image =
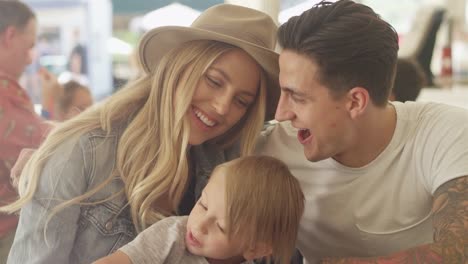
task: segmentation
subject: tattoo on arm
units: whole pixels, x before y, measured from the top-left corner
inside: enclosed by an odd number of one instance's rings
[[[468,243],[468,176],[464,176],[450,181],[438,188],[434,195],[433,209],[434,241],[438,247],[433,249],[437,251],[443,258],[445,263],[464,263],[466,259]]]

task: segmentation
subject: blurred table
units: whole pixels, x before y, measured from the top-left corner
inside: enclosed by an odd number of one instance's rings
[[[429,101],[443,103],[457,106],[462,107],[468,109],[468,86],[462,86],[458,85],[451,88],[423,88],[417,100],[418,101]]]

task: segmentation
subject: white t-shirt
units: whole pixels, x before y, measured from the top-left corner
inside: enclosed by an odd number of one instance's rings
[[[286,162],[294,175],[299,179],[305,195],[306,205],[298,236],[298,247],[308,263],[315,263],[325,256],[381,256],[433,241],[433,228],[431,220],[432,196],[437,188],[451,179],[468,175],[468,110],[435,103],[408,102],[406,103],[393,103],[397,113],[397,122],[395,131],[390,143],[378,157],[364,167],[354,168],[343,166],[331,158],[317,162],[308,162],[303,153],[303,146],[298,142],[296,130],[287,121],[268,128],[262,136],[257,149],[257,153],[276,157]]]

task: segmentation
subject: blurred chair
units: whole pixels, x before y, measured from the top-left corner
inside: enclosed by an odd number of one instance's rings
[[[434,85],[434,76],[431,70],[431,64],[434,48],[436,41],[437,33],[442,23],[446,11],[443,7],[431,6],[424,6],[416,14],[411,29],[405,37],[400,47],[399,54],[398,53],[399,58],[411,59],[419,63],[426,75],[427,85],[432,86]]]

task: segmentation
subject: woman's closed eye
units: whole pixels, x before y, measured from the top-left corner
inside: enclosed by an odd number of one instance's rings
[[[242,107],[246,108],[250,105],[250,101],[247,100],[242,97],[236,97],[236,99],[235,99],[237,104]]]
[[[222,82],[211,76],[207,75],[205,75],[205,77],[209,85],[213,87],[218,87],[222,86]]]

